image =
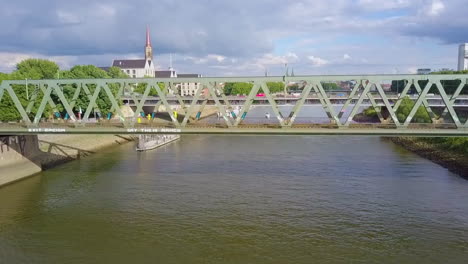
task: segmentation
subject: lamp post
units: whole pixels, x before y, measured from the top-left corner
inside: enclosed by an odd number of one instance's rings
[[[28,86],[28,78],[25,78],[26,86],[26,96],[28,101],[29,101]]]

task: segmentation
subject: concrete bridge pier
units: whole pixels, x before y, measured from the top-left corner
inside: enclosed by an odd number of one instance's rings
[[[42,153],[39,148],[38,135],[29,135],[27,136],[0,136],[0,186],[17,181],[35,174],[41,172],[42,168],[40,160],[40,154]]]

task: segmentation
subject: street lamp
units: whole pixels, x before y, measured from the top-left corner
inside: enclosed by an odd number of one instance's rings
[[[25,78],[26,86],[26,96],[28,101],[29,101],[28,86],[28,78]]]

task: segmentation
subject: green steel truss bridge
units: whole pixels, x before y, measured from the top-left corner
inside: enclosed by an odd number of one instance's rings
[[[0,135],[37,134],[253,134],[355,135],[420,136],[468,136],[468,75],[369,75],[349,76],[249,77],[190,78],[98,79],[81,79],[27,80],[3,81],[0,86],[0,112],[13,111],[19,119],[0,122]],[[252,87],[248,94],[226,96],[223,91],[224,83],[249,83]],[[326,91],[324,83],[345,82],[350,86],[349,91],[340,92]],[[180,96],[180,84],[199,83],[197,90],[193,96]],[[399,116],[399,110],[405,97],[414,103],[407,116]],[[373,120],[360,120],[361,112],[368,107],[374,107],[377,117]],[[284,92],[272,93],[267,85],[271,82],[283,83]],[[422,110],[429,115],[431,123],[419,123],[415,117]],[[295,83],[298,88],[294,95],[286,93],[287,87]],[[388,91],[392,81],[398,81],[397,91]],[[109,107],[105,109],[98,108],[106,99]]]

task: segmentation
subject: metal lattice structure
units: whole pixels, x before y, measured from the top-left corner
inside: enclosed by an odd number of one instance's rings
[[[0,134],[77,133],[105,133],[116,134],[137,133],[183,133],[310,134],[408,135],[449,136],[468,136],[468,119],[463,110],[468,108],[468,96],[463,94],[468,86],[468,75],[370,75],[368,76],[308,76],[286,77],[251,77],[140,79],[31,80],[5,81],[0,85],[0,112],[7,110],[2,108],[2,102],[10,101],[21,118],[15,122],[4,122],[0,124]],[[300,95],[294,99],[291,110],[285,110],[280,101],[291,101],[286,94],[273,94],[267,85],[271,82],[281,82],[286,86],[291,83],[296,83],[299,87]],[[313,101],[320,106],[327,118],[327,122],[318,123],[297,121],[298,114]],[[275,121],[251,123],[246,122],[249,113],[260,99],[270,107]],[[244,96],[226,96],[223,91],[223,83],[251,83],[250,92]],[[324,83],[348,82],[353,84],[351,89],[337,98],[324,89]],[[377,113],[378,121],[373,123],[360,123],[353,120],[361,112],[364,105],[372,106]],[[199,87],[192,98],[179,97],[178,83],[200,83]],[[397,113],[405,97],[414,100],[414,105],[408,115],[402,119]],[[422,107],[433,121],[428,124],[415,124],[413,118]],[[405,84],[397,94],[391,94],[383,88],[384,84],[389,85],[393,80]],[[208,106],[211,107],[212,114],[217,114],[219,118],[211,122],[199,122],[200,117]],[[134,111],[133,115],[125,115],[122,110],[122,104],[131,100]],[[100,100],[111,102],[106,114],[99,106]],[[82,109],[78,109],[77,103],[83,99],[89,103]],[[95,112],[110,116],[97,120]],[[55,118],[46,117],[47,110],[56,114]],[[144,87],[141,93],[136,93],[135,88],[140,85]],[[447,83],[455,86],[447,93]],[[165,116],[166,120],[158,120],[155,116]],[[144,118],[151,114],[153,118]],[[63,92],[67,87],[68,94]],[[147,104],[150,99],[153,103]]]

